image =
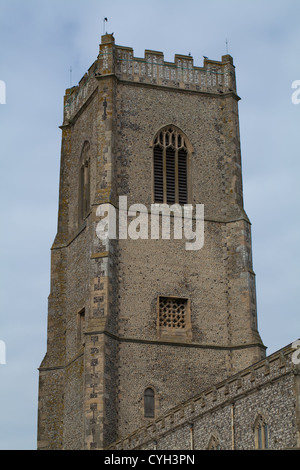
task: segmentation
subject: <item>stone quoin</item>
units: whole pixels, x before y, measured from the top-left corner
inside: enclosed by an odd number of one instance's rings
[[[113,34],[102,35],[98,56],[77,86],[67,89],[64,98],[57,233],[51,249],[51,285],[48,303],[47,350],[39,368],[38,449],[53,450],[154,449],[215,449],[299,448],[299,367],[290,360],[294,349],[290,345],[268,358],[258,330],[255,277],[252,262],[251,225],[244,208],[237,92],[233,58],[227,54],[218,61],[205,58],[202,66],[194,66],[193,56],[176,54],[173,62],[164,61],[163,52],[146,50],[143,58],[134,57],[133,48],[116,45]],[[186,239],[165,239],[119,238],[103,240],[97,236],[98,208],[107,204],[114,208],[119,217],[119,196],[127,197],[128,205],[141,204],[146,207],[150,225],[151,204],[204,205],[204,243],[200,250],[184,250]]]

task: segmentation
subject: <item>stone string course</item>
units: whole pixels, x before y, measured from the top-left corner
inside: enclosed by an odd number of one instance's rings
[[[257,330],[255,284],[252,260],[250,223],[243,207],[241,163],[238,110],[234,67],[230,56],[223,56],[221,62],[204,59],[204,67],[194,67],[192,56],[175,55],[174,63],[166,62],[161,52],[146,51],[143,59],[135,58],[131,48],[116,46],[112,35],[104,35],[101,42],[99,55],[77,86],[67,90],[64,99],[58,221],[58,229],[51,251],[51,286],[48,311],[47,351],[40,366],[38,449],[96,449],[113,448],[136,449],[148,448],[189,449],[193,439],[195,448],[206,448],[211,432],[219,440],[222,448],[232,448],[232,412],[234,416],[236,446],[253,447],[253,423],[259,410],[272,419],[271,443],[275,448],[299,445],[295,436],[299,429],[299,378],[294,373],[287,349],[263,362],[265,348]],[[128,206],[138,202],[150,207],[153,200],[152,170],[153,140],[159,130],[170,124],[183,132],[192,148],[188,164],[191,202],[205,204],[205,244],[202,250],[190,253],[183,248],[184,240],[114,240],[104,243],[97,236],[97,206],[108,202],[117,208],[119,195],[128,196]],[[157,300],[159,296],[189,299],[190,311],[189,325],[185,335],[161,331],[157,324]],[[81,156],[87,145],[89,149],[90,193],[91,209],[84,220],[79,217],[78,204],[81,199],[79,179]],[[157,420],[151,422],[143,416],[143,392],[150,386],[154,387],[156,398],[155,409]]]

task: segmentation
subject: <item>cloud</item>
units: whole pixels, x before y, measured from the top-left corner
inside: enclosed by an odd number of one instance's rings
[[[261,336],[271,352],[300,336],[296,331],[299,326],[299,225],[298,216],[299,194],[299,130],[300,108],[291,103],[291,82],[299,78],[299,1],[214,0],[210,1],[186,0],[184,10],[181,1],[125,1],[103,2],[88,0],[83,4],[77,0],[2,0],[0,4],[0,53],[1,57],[0,80],[6,81],[7,105],[0,105],[2,183],[0,189],[0,199],[2,222],[0,259],[1,263],[1,300],[0,339],[7,343],[7,366],[0,366],[1,385],[0,394],[0,445],[1,449],[36,448],[37,370],[46,349],[47,300],[50,280],[50,248],[56,232],[61,130],[57,127],[63,122],[63,94],[70,83],[70,66],[73,70],[73,84],[77,83],[97,56],[102,33],[104,16],[108,16],[107,31],[115,33],[117,44],[133,47],[136,55],[143,57],[145,49],[162,50],[166,60],[173,60],[175,53],[192,54],[196,65],[203,65],[203,54],[218,61],[226,51],[226,37],[236,66],[238,91],[242,99],[239,104],[245,202],[245,208],[252,222],[254,269],[257,275],[258,311]]]

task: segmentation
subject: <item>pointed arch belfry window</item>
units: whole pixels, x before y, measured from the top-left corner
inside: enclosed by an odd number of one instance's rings
[[[154,139],[153,144],[153,198],[155,203],[162,203],[171,204],[175,203],[184,204],[188,204],[190,197],[190,179],[189,175],[191,147],[185,135],[179,129],[174,126],[166,126],[157,133]]]
[[[89,151],[90,147],[89,143],[85,140],[82,150],[80,158],[79,173],[79,202],[78,206],[79,212],[78,216],[79,218],[79,223],[83,221],[88,214],[90,209],[90,164]]]

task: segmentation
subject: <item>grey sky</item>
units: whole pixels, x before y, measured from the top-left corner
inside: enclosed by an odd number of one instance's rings
[[[192,54],[195,65],[203,65],[203,54],[218,61],[226,51],[226,40],[236,68],[238,92],[242,99],[239,103],[245,209],[252,223],[254,269],[256,274],[259,330],[269,354],[300,337],[299,318],[299,203],[300,199],[299,172],[300,105],[291,103],[292,82],[300,79],[300,1],[240,0],[160,0],[146,1],[56,0],[0,0],[0,79],[6,82],[6,105],[0,105],[1,190],[1,284],[0,339],[6,342],[6,365],[0,365],[0,449],[36,449],[38,368],[46,349],[47,306],[50,278],[50,248],[56,232],[61,130],[64,91],[70,84],[70,66],[75,86],[96,58],[103,29],[103,18],[108,16],[106,31],[114,33],[117,44],[133,47],[136,56],[143,57],[145,48],[164,52],[165,60],[173,61],[175,54]]]

